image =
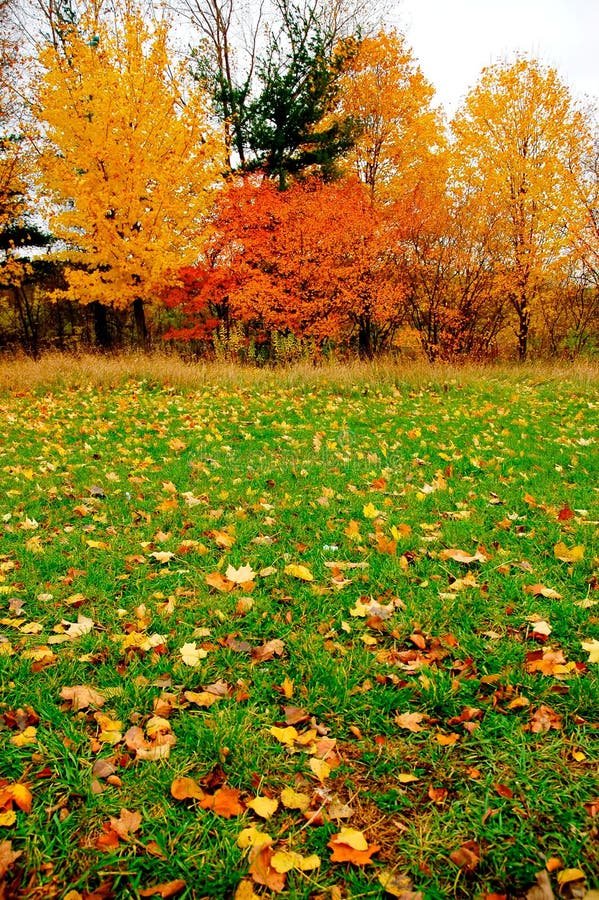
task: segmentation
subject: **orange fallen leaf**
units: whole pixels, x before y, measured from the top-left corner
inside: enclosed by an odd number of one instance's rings
[[[205,793],[199,785],[193,778],[182,776],[174,779],[171,784],[170,791],[174,799],[179,800],[197,799],[201,800],[206,796]]]
[[[166,883],[157,884],[157,885],[140,890],[138,890],[139,896],[146,897],[157,896],[161,898],[168,898],[174,896],[182,891],[186,888],[187,884],[183,879],[176,879]]]
[[[199,804],[201,808],[213,811],[217,815],[227,818],[238,816],[244,812],[245,807],[239,799],[241,792],[237,789],[226,787],[221,787],[213,795],[205,794]]]
[[[360,866],[367,865],[373,862],[371,857],[381,849],[379,844],[368,844],[362,834],[354,829],[342,829],[340,833],[331,837],[327,845],[332,851],[330,858],[332,862],[348,862]],[[357,836],[361,837],[360,841]]]

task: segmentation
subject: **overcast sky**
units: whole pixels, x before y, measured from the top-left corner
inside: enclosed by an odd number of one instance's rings
[[[597,101],[599,97],[599,0],[389,0],[391,13],[389,21],[405,34],[425,75],[436,87],[438,101],[443,104],[449,114],[453,113],[468,89],[475,84],[483,67],[506,58],[512,58],[515,51],[526,52],[557,68],[562,78],[577,97],[587,95]]]

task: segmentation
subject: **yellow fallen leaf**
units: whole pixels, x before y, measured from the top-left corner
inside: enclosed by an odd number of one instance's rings
[[[18,733],[11,737],[10,742],[13,746],[21,747],[33,744],[37,741],[36,732],[36,728],[32,726],[28,726],[23,731]]]
[[[243,829],[238,836],[237,841],[237,846],[242,849],[246,849],[250,847],[272,844],[272,840],[271,836],[255,827],[249,827]]]
[[[306,581],[314,581],[314,576],[306,566],[299,564],[290,564],[285,566],[284,573],[293,577]]]
[[[375,519],[380,515],[380,511],[376,508],[372,502],[367,503],[369,504],[364,505],[363,509],[363,513],[364,517],[371,519]]]
[[[11,809],[4,812],[0,814],[0,827],[9,827],[13,825],[16,821],[17,817],[15,811]]]
[[[310,767],[314,775],[318,778],[321,783],[329,776],[331,769],[329,764],[324,760],[313,757],[309,761]]]
[[[264,796],[257,796],[246,804],[247,807],[251,809],[262,818],[269,819],[276,811],[279,805],[278,800]]]
[[[557,879],[560,887],[570,882],[585,879],[586,877],[583,871],[578,868],[566,868],[557,874]]]
[[[98,541],[90,539],[87,539],[85,543],[89,548],[94,549],[99,549],[108,550],[110,545],[104,541]]]
[[[280,798],[282,804],[289,809],[298,809],[303,812],[307,810],[310,804],[310,798],[305,794],[297,792],[290,788],[284,788],[281,793]]]
[[[274,726],[270,728],[269,733],[280,742],[289,746],[293,745],[298,736],[298,732],[292,725],[284,728]]]
[[[589,656],[588,663],[599,663],[599,640],[593,639],[594,640],[581,642],[582,648],[589,652]]]
[[[409,773],[399,773],[397,779],[400,784],[405,784],[415,782],[419,780],[417,776]]]
[[[207,656],[207,652],[203,649],[196,646],[196,642],[187,642],[179,650],[179,652],[182,662],[187,665],[193,667],[197,667],[202,659]]]
[[[321,862],[320,858],[315,854],[305,857],[295,851],[276,851],[272,856],[270,860],[270,864],[278,873],[284,873],[293,870],[306,871],[313,870],[319,867]]]
[[[335,842],[344,844],[351,847],[353,849],[362,851],[368,849],[368,842],[361,831],[351,828],[343,827],[335,837]]]
[[[574,546],[569,548],[564,542],[560,541],[554,546],[554,557],[559,560],[570,563],[574,563],[582,561],[584,557],[584,547],[580,545]]]

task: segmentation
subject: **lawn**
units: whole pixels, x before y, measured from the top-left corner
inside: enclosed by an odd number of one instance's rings
[[[599,886],[599,573],[598,373],[516,370],[420,370],[411,376],[395,369],[258,372],[198,368],[179,379],[174,371],[72,364],[68,371],[5,368],[1,371],[0,520],[0,898],[81,900],[175,896],[181,898],[409,898],[596,897]]]

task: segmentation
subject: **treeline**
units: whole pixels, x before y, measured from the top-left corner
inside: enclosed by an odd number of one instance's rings
[[[243,7],[239,0],[181,0],[178,12],[169,14],[128,0],[36,0],[31,8],[0,0],[2,27],[0,101],[0,348],[38,355],[45,349],[150,347],[167,340],[194,353],[261,361],[327,353],[424,352],[429,359],[593,353],[599,338],[599,133],[593,110],[575,100],[555,70],[525,56],[486,68],[449,124],[402,33],[386,28],[356,0],[270,0]]]

